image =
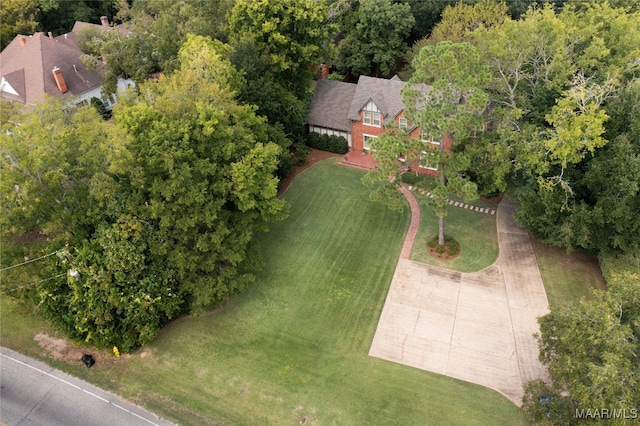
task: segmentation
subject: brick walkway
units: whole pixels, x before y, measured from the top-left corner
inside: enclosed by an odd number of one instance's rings
[[[409,203],[411,210],[411,219],[409,228],[405,237],[400,256],[401,259],[409,259],[414,241],[419,228],[421,214],[418,202],[414,194],[405,187],[401,185],[400,190]]]

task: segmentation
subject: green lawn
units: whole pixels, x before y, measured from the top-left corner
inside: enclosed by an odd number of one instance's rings
[[[291,204],[291,216],[260,237],[265,266],[252,286],[219,310],[197,318],[184,318],[167,326],[153,343],[133,356],[90,369],[73,366],[62,366],[68,371],[145,405],[155,412],[182,424],[294,425],[304,417],[312,424],[365,425],[478,424],[525,424],[519,409],[498,393],[479,386],[373,358],[367,354],[398,257],[409,219],[408,209],[400,214],[368,201],[368,191],[359,183],[363,173],[337,166],[334,159],[319,163],[298,176],[284,196]],[[16,315],[12,303],[1,303],[3,317]]]
[[[532,244],[535,252],[550,306],[555,307],[569,306],[578,302],[583,298],[591,300],[593,289],[606,290],[606,284],[600,269],[597,258],[575,251],[568,253],[566,249],[549,246],[531,235]]]
[[[445,233],[458,241],[461,247],[461,253],[457,258],[449,260],[436,259],[428,253],[426,246],[428,240],[437,235],[438,231],[438,218],[429,203],[422,201],[421,206],[421,223],[412,251],[410,258],[415,261],[443,267],[462,272],[475,272],[489,266],[497,260],[498,254],[498,244],[496,224],[496,216],[472,211],[457,207],[449,206],[448,215],[445,219]],[[498,205],[478,202],[473,205],[496,209]]]

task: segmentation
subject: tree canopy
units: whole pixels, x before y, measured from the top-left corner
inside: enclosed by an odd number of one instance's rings
[[[406,40],[415,22],[409,4],[401,3],[395,3],[390,0],[362,0],[359,5],[357,21],[354,28],[349,31],[338,47],[337,66],[342,72],[350,72],[356,76],[372,73],[376,75],[388,76],[395,67],[396,60],[407,48]]]
[[[410,123],[420,129],[422,134],[418,138],[412,137],[404,130],[389,132],[372,141],[372,148],[379,165],[366,179],[370,184],[375,181],[384,183],[373,191],[372,197],[377,200],[386,201],[395,200],[393,205],[397,205],[397,191],[390,191],[390,185],[400,183],[396,178],[411,165],[428,163],[436,168],[439,175],[431,192],[439,220],[439,244],[444,245],[444,225],[450,193],[469,200],[477,199],[477,187],[463,172],[469,167],[469,159],[462,153],[454,153],[453,147],[460,141],[471,136],[473,131],[482,129],[482,114],[488,104],[488,96],[483,89],[490,76],[474,47],[468,43],[442,42],[436,45],[424,47],[414,61],[415,73],[401,92],[406,114]],[[449,151],[445,151],[446,140],[452,141]]]
[[[74,271],[65,283],[60,280],[44,281],[35,289],[44,315],[75,338],[102,346],[116,346],[127,352],[153,338],[161,326],[180,312],[199,312],[221,304],[252,281],[252,272],[259,262],[253,247],[253,234],[286,215],[286,203],[276,197],[278,181],[274,176],[281,148],[270,141],[270,132],[263,118],[256,116],[253,107],[237,103],[238,74],[227,59],[228,47],[201,36],[189,36],[179,52],[180,68],[175,74],[141,84],[137,93],[131,93],[114,109],[114,124],[102,121],[93,108],[67,109],[53,101],[11,119],[18,124],[3,133],[2,173],[4,220],[17,230],[42,230],[60,246],[69,245],[68,254],[60,259],[62,271]]]
[[[554,424],[590,422],[589,419],[576,419],[576,412],[585,409],[605,408],[611,411],[616,410],[631,417],[640,403],[639,364],[638,360],[640,324],[640,278],[637,257],[628,256],[626,264],[635,263],[635,267],[620,274],[620,263],[616,261],[618,271],[607,271],[608,291],[597,291],[592,301],[585,301],[570,309],[552,309],[550,313],[539,320],[541,329],[539,340],[541,361],[548,366],[553,381],[550,385],[538,381],[530,383],[526,390],[523,409],[532,422],[541,423],[550,421]],[[626,424],[630,417],[613,419],[612,424]],[[540,396],[548,397],[548,402],[540,404]]]

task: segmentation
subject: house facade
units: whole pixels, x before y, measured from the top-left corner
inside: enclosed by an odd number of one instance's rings
[[[436,175],[437,167],[429,164],[429,149],[439,149],[441,141],[432,139],[431,135],[423,134],[422,130],[414,125],[407,119],[401,93],[405,83],[396,76],[391,79],[385,79],[366,76],[360,76],[357,84],[326,80],[318,80],[307,119],[309,132],[342,136],[347,140],[350,151],[360,151],[367,156],[371,150],[370,142],[384,133],[389,125],[407,129],[410,138],[423,140],[425,148],[419,164],[410,165],[411,170],[428,175]],[[444,140],[444,150],[451,150],[452,142],[446,134]]]
[[[81,59],[85,55],[77,46],[77,30],[90,25],[103,30],[127,31],[122,27],[111,27],[104,16],[101,25],[77,22],[71,32],[55,37],[50,33],[38,32],[30,36],[18,35],[12,41],[0,54],[0,98],[28,105],[34,105],[44,100],[46,95],[57,99],[68,100],[71,104],[82,105],[88,103],[93,96],[102,100],[110,110],[116,99],[103,95],[101,87],[103,80],[101,74],[101,65],[95,70],[88,69]],[[122,89],[135,84],[132,80],[119,79],[117,88]]]

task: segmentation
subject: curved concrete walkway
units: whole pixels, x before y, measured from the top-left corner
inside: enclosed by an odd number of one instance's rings
[[[517,405],[521,406],[524,384],[535,378],[548,378],[545,368],[538,360],[538,346],[533,334],[539,331],[536,318],[549,312],[548,302],[534,253],[527,232],[513,221],[514,205],[510,200],[503,200],[498,207],[497,222],[499,258],[492,266],[475,273],[462,273],[409,260],[409,256],[417,230],[420,216],[418,204],[412,192],[403,189],[412,209],[412,219],[369,353],[372,356],[445,375],[489,387],[503,394]]]

